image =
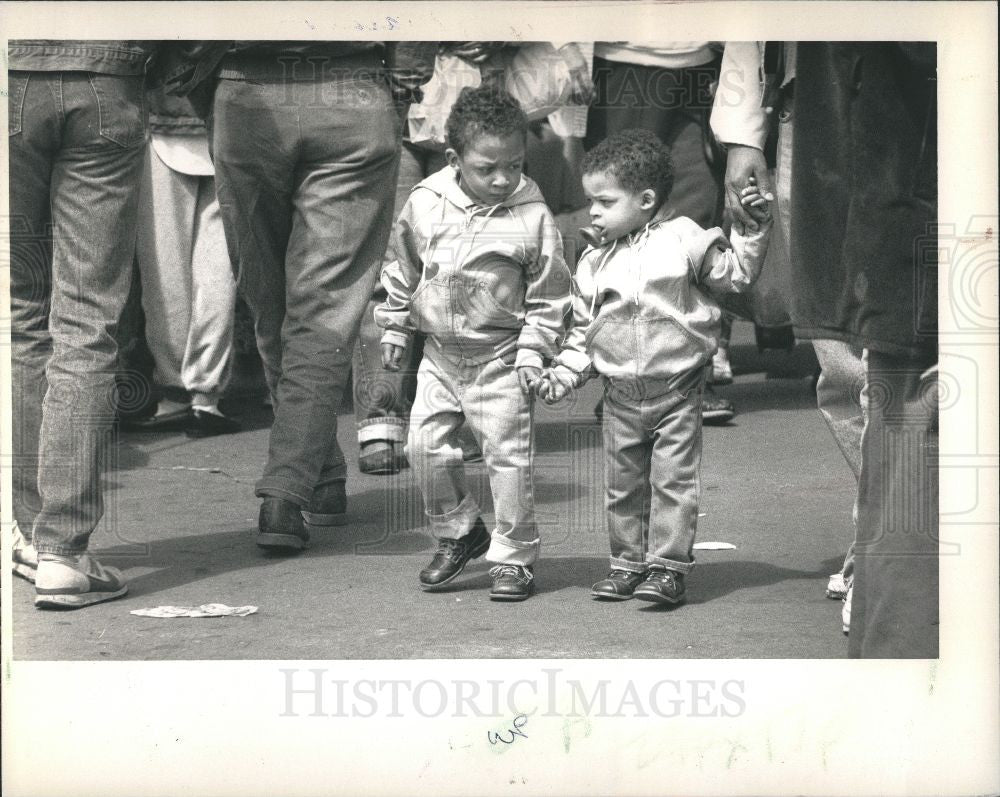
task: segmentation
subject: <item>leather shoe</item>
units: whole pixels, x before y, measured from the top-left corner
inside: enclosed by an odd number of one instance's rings
[[[478,518],[470,532],[460,539],[441,539],[437,551],[428,566],[419,573],[419,580],[421,588],[428,591],[433,591],[447,584],[461,573],[469,561],[482,555],[487,551],[490,543],[490,536],[482,519]]]
[[[608,577],[592,585],[592,595],[597,598],[615,600],[627,600],[632,598],[635,590],[646,579],[646,572],[629,571],[621,569],[612,569]]]
[[[265,496],[261,505],[259,517],[259,529],[256,543],[259,547],[278,552],[295,552],[303,549],[308,545],[309,534],[305,527],[300,507],[291,501],[279,497]]]
[[[635,589],[633,595],[636,599],[663,604],[679,604],[685,600],[684,574],[657,566],[652,566],[644,582]]]
[[[347,525],[347,510],[346,481],[340,480],[316,487],[308,507],[302,511],[302,517],[307,525],[313,527],[330,527]]]
[[[490,600],[507,601],[521,601],[526,599],[530,596],[534,588],[532,567],[510,564],[502,564],[491,568],[490,574],[493,578],[493,585],[489,594]]]
[[[186,425],[185,432],[188,437],[195,438],[202,438],[219,435],[238,433],[241,429],[240,423],[233,418],[212,412],[198,409],[192,409]]]

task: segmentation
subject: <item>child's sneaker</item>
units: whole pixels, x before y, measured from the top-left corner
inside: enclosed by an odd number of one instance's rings
[[[35,607],[45,609],[67,609],[78,608],[120,597],[127,593],[127,587],[123,576],[116,568],[103,566],[87,554],[67,556],[40,553],[35,586],[36,592]]]
[[[35,584],[38,565],[38,556],[33,544],[28,542],[15,521],[12,527],[12,561],[14,574],[26,579]]]
[[[845,580],[843,573],[838,572],[830,576],[826,588],[826,597],[830,599],[839,600],[845,600],[848,590],[848,585]]]
[[[633,594],[636,599],[664,604],[679,604],[685,600],[685,594],[684,575],[679,572],[667,569],[661,566],[652,565],[644,582],[636,588]]]
[[[534,588],[532,567],[509,564],[502,564],[492,567],[489,572],[493,579],[493,585],[489,594],[490,600],[515,601],[521,601],[527,599],[531,594]]]
[[[627,600],[632,598],[635,590],[646,578],[646,573],[625,570],[616,568],[611,570],[606,578],[594,584],[591,591],[592,596],[602,599],[619,600]]]

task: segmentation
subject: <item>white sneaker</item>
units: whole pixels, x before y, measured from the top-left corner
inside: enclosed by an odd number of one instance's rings
[[[826,588],[826,597],[835,600],[845,600],[849,588],[844,578],[843,573],[838,572],[830,576]]]
[[[852,586],[847,590],[842,609],[842,630],[845,635],[849,634],[851,611],[851,607],[853,588]]]
[[[52,609],[66,609],[77,608],[117,598],[128,592],[123,575],[116,568],[103,566],[87,554],[75,556],[64,556],[44,553],[40,556],[35,584],[36,593],[35,608]]]
[[[35,583],[38,564],[38,555],[32,543],[28,542],[15,521],[12,527],[12,562],[14,574],[26,579],[31,582]]]
[[[733,374],[727,350],[720,347],[713,356],[712,363],[712,369],[711,384],[725,385],[733,383]]]

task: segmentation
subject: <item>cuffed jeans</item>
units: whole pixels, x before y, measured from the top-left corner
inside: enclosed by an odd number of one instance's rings
[[[15,517],[21,529],[30,529],[38,552],[72,555],[83,552],[104,511],[101,477],[112,442],[117,351],[114,332],[128,294],[135,244],[137,210],[145,140],[145,110],[142,77],[80,72],[9,72],[10,237],[11,243],[10,293],[13,378],[12,428]]]
[[[702,399],[707,369],[699,368],[669,383],[663,380],[605,378],[603,429],[605,454],[606,506],[612,568],[642,573],[652,564],[686,574],[694,567],[693,548],[696,531],[700,490],[700,469],[702,449]]]
[[[355,414],[358,419],[359,444],[379,440],[405,443],[407,420],[415,389],[417,368],[419,364],[422,350],[422,336],[414,341],[414,345],[406,352],[399,371],[383,370],[380,349],[382,330],[375,323],[374,308],[386,299],[385,289],[377,282],[371,299],[363,317],[358,342],[353,356]],[[422,180],[445,165],[444,153],[424,149],[404,143],[401,153],[393,214],[394,219],[402,209],[413,187]],[[392,262],[395,257],[390,241],[384,262]]]
[[[939,654],[938,422],[935,379],[927,370],[934,364],[934,357],[916,360],[867,351],[868,422],[863,439],[855,570],[848,650],[849,657],[878,658],[936,658]]]
[[[468,365],[442,351],[429,340],[418,372],[417,393],[411,414],[406,454],[422,492],[434,538],[458,539],[467,535],[482,512],[467,486],[458,432],[464,420],[480,445],[488,472],[494,505],[495,525],[486,558],[489,562],[531,565],[537,560],[540,542],[534,514],[533,475],[533,398],[522,393],[514,365],[515,353],[478,365]]]
[[[155,365],[155,378],[162,385],[182,388],[215,403],[228,382],[232,356],[236,288],[228,253],[213,177],[183,174],[168,167],[150,145],[142,185],[137,248],[147,340]]]
[[[211,131],[218,193],[231,259],[236,269],[238,285],[254,317],[256,337],[275,411],[267,462],[256,488],[257,496],[277,496],[306,506],[316,487],[346,478],[345,458],[337,442],[337,412],[345,387],[362,314],[369,303],[390,230],[399,150],[400,122],[384,80],[362,74],[371,59],[338,58],[337,71],[321,70],[318,79],[219,80],[215,95]]]

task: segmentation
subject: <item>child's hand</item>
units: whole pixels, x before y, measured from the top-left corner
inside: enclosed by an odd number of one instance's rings
[[[516,369],[518,378],[522,392],[527,395],[535,391],[536,386],[541,378],[542,374],[541,368],[534,366],[521,366]]]
[[[404,347],[395,344],[387,343],[381,343],[381,352],[383,368],[389,371],[399,371],[405,350]]]
[[[546,404],[552,405],[564,399],[574,387],[574,383],[567,369],[552,368],[547,370],[542,376],[538,391],[539,395]]]
[[[742,189],[740,193],[740,198],[741,204],[750,216],[759,224],[768,223],[771,219],[771,215],[769,203],[760,190],[758,186],[755,178],[751,176],[748,180],[747,186]]]

